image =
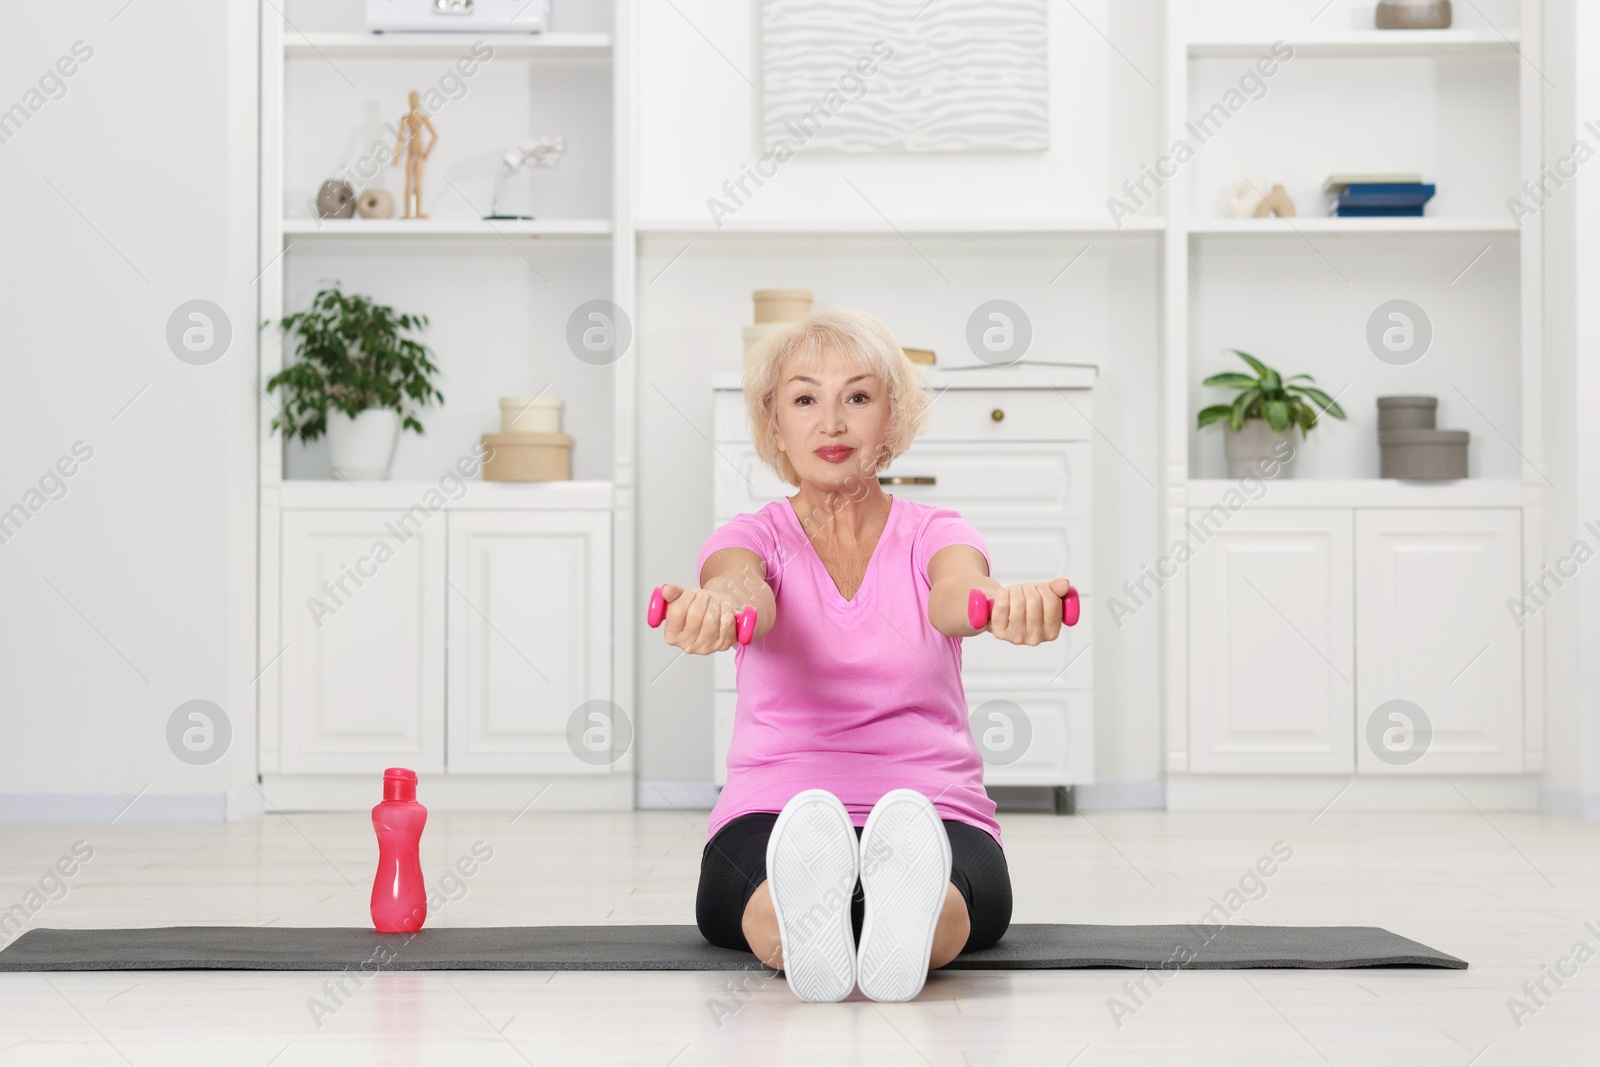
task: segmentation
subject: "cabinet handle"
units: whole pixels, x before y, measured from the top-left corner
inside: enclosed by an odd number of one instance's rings
[[[1002,422],[1005,416],[1004,411],[1000,408],[994,408],[991,413],[991,419],[995,422]]]
[[[879,476],[880,485],[936,485],[936,476]]]

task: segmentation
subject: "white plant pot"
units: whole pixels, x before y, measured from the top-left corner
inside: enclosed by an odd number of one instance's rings
[[[388,409],[369,409],[352,418],[339,412],[330,412],[326,436],[329,456],[336,478],[352,480],[384,480],[388,478],[400,427],[400,414]]]
[[[1239,431],[1234,431],[1225,425],[1225,449],[1229,478],[1238,479],[1253,473],[1260,477],[1291,477],[1293,473],[1294,442],[1291,438],[1295,428],[1292,423],[1281,433],[1273,431],[1269,423],[1263,418],[1251,418],[1244,421]]]

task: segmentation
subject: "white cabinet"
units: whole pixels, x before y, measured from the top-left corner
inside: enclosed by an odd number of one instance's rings
[[[389,513],[361,510],[285,511],[283,526],[281,695],[286,713],[282,719],[281,769],[286,772],[380,773],[387,765],[404,765],[424,773],[444,770],[445,666],[445,520],[440,516],[416,527],[396,528]]]
[[[1191,767],[1196,772],[1350,772],[1354,766],[1351,572],[1352,524],[1349,510],[1264,510],[1235,513],[1202,544],[1189,564],[1190,631]],[[1191,528],[1200,529],[1206,512],[1193,511]]]
[[[1257,505],[1217,519],[1218,511],[1190,510],[1190,529],[1206,535],[1188,565],[1189,760],[1192,773],[1351,773],[1393,775],[1502,774],[1524,771],[1523,635],[1504,606],[1519,590],[1521,570],[1521,510],[1516,508],[1284,508]]]
[[[528,802],[522,775],[581,778],[631,773],[630,729],[613,722],[616,752],[576,754],[568,742],[568,722],[579,709],[612,714],[613,688],[612,512],[593,505],[609,499],[609,486],[568,482],[548,487],[482,485],[442,508],[415,507],[416,487],[382,483],[362,489],[364,507],[317,507],[329,486],[297,491],[309,504],[281,510],[276,629],[265,637],[282,651],[264,677],[263,694],[274,703],[263,719],[263,771],[285,776],[368,776],[394,765],[479,783],[468,796],[493,806]]]
[[[610,699],[611,666],[609,572],[610,515],[603,513],[459,512],[449,519],[448,769],[452,773],[572,773],[604,771],[608,765],[575,760],[567,742],[567,722],[582,703]]]
[[[1520,510],[1505,508],[1440,511],[1420,509],[1363,510],[1356,513],[1356,606],[1357,660],[1356,719],[1359,770],[1365,773],[1509,773],[1523,770],[1522,633],[1504,605],[1520,586]],[[1389,700],[1406,700],[1420,708],[1431,730],[1424,753],[1412,764],[1383,759],[1369,741],[1369,721]],[[1403,734],[1394,745],[1418,744]]]
[[[1051,643],[1033,647],[1017,646],[981,636],[964,642],[962,678],[970,710],[992,700],[1006,700],[1026,717],[1030,741],[1012,762],[986,764],[986,782],[1007,785],[1067,785],[1091,783],[1094,775],[1092,484],[1092,371],[1013,367],[932,373],[935,398],[925,432],[879,476],[886,490],[895,496],[956,510],[983,535],[990,548],[995,578],[1004,585],[1063,575],[1078,585],[1083,604],[1080,622]],[[759,461],[754,450],[739,375],[716,375],[714,382],[714,525],[795,493]],[[721,786],[737,701],[735,664],[731,650],[714,657],[713,778]]]

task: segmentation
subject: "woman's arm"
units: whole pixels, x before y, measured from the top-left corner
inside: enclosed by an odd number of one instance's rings
[[[1046,582],[1022,583],[1007,587],[989,576],[986,559],[974,546],[949,544],[935,553],[929,561],[928,574],[932,586],[929,598],[929,621],[939,633],[953,637],[970,637],[982,632],[971,627],[966,610],[971,589],[980,588],[995,601],[987,629],[997,638],[1018,644],[1034,645],[1056,639],[1062,627],[1062,603],[1072,585],[1062,577]]]
[[[931,584],[929,599],[929,621],[936,631],[948,637],[970,637],[982,632],[973,628],[968,619],[967,604],[971,588],[982,588],[988,596],[995,597],[1003,587],[989,575],[986,559],[978,549],[969,545],[955,544],[939,549],[928,562],[928,574]]]
[[[700,575],[701,587],[723,598],[735,614],[747,605],[754,604],[757,609],[757,622],[752,641],[764,635],[775,622],[775,595],[765,579],[765,561],[755,552],[747,548],[729,547],[717,551],[707,558]]]
[[[669,644],[695,654],[709,654],[732,647],[736,639],[736,615],[748,604],[757,607],[757,624],[752,640],[765,634],[775,622],[775,597],[764,577],[765,565],[760,555],[750,549],[730,547],[716,551],[707,558],[700,575],[701,586],[697,590],[665,582],[661,588],[668,609],[664,619],[664,637]]]

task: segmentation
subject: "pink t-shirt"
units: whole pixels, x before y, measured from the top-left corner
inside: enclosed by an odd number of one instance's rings
[[[705,540],[695,571],[696,581],[707,558],[720,549],[739,546],[756,552],[764,561],[777,604],[774,627],[748,646],[735,645],[738,695],[724,787],[711,812],[708,835],[738,815],[778,811],[796,794],[808,788],[828,789],[839,798],[858,827],[885,792],[902,787],[916,789],[930,799],[941,817],[983,828],[1003,845],[993,802],[984,790],[982,758],[968,725],[968,707],[961,679],[962,639],[941,635],[928,621],[928,562],[939,549],[952,544],[969,544],[989,558],[984,538],[955,511],[892,496],[888,519],[855,596],[846,601],[828,573],[788,498],[735,517]]]

